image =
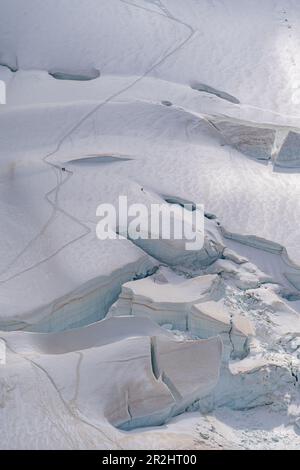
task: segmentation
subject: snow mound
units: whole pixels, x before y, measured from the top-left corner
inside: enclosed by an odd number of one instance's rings
[[[299,447],[300,281],[299,63],[299,5],[293,0],[244,1],[178,0],[63,0],[1,0],[0,33],[0,86],[6,90],[7,104],[0,109],[0,448],[124,449],[137,448],[258,448]],[[204,244],[189,251],[186,239],[166,239],[160,229],[155,240],[137,240],[121,227],[110,227],[111,239],[98,240],[98,205],[105,203],[117,208],[120,195],[127,197],[128,205],[141,204],[149,210],[153,204],[167,203],[166,215],[193,228],[200,203],[204,205],[205,225],[197,232]],[[181,211],[185,203],[191,203],[190,210]]]
[[[218,382],[222,350],[221,340],[216,338],[205,341],[200,340],[181,342],[148,320],[142,319],[133,322],[131,318],[105,320],[82,330],[68,332],[65,337],[60,334],[2,333],[0,338],[7,344],[8,360],[6,367],[1,369],[1,389],[4,393],[4,385],[16,380],[16,372],[22,363],[30,364],[37,374],[33,383],[39,380],[40,372],[48,381],[48,386],[58,394],[66,409],[81,422],[93,427],[105,430],[107,434],[112,434],[111,425],[125,430],[162,424],[171,417],[181,412],[195,401],[209,395]],[[56,424],[60,422],[60,416],[37,396],[35,400],[35,406],[44,407],[45,419],[36,421],[33,425],[37,432],[43,428],[48,412]],[[7,414],[6,407],[1,418],[6,435],[1,438],[2,448],[12,440],[13,409]],[[32,380],[25,366],[18,374],[15,384],[15,390]],[[19,421],[28,420],[30,409],[23,408],[18,416]],[[29,399],[30,389],[24,397],[24,403]],[[192,373],[194,380],[189,380]]]

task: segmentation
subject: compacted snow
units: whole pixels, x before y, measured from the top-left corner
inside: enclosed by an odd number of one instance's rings
[[[300,448],[300,109],[300,4],[295,0],[184,0],[25,0],[2,0],[0,7],[0,87],[6,90],[6,105],[0,105],[0,447],[4,449],[130,449],[134,448],[173,449],[261,449]],[[101,241],[97,238],[97,207],[102,203],[118,205],[118,197],[126,195],[130,204],[168,204],[178,218],[182,217],[181,205],[186,202],[205,205],[204,247],[188,251],[184,240],[135,240],[130,237]]]

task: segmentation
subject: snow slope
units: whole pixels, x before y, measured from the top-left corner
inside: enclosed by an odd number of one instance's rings
[[[13,68],[84,73],[97,68],[102,74],[139,75],[145,74],[190,85],[194,82],[202,83],[235,96],[243,103],[270,109],[287,114],[298,114],[299,90],[298,66],[299,60],[299,15],[297,2],[293,0],[239,1],[225,0],[214,2],[207,0],[188,0],[184,2],[169,0],[155,2],[139,0],[87,0],[83,8],[81,0],[57,0],[41,4],[35,0],[3,0],[1,4],[0,43],[0,61]]]
[[[0,79],[6,84],[7,104],[0,107],[0,337],[7,347],[7,365],[0,363],[0,448],[184,448],[281,448],[299,448],[300,216],[300,101],[299,39],[300,6],[296,0],[185,0],[43,0],[2,0],[0,7]],[[167,201],[173,209],[185,201],[204,204],[206,214],[204,249],[187,252],[184,240],[137,241],[126,239],[99,241],[96,236],[96,210],[100,203],[117,204],[119,195],[126,195],[129,203],[153,204]]]

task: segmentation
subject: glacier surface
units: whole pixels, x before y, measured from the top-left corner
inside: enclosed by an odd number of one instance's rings
[[[300,418],[300,137],[300,68],[299,4],[292,0],[199,1],[189,0],[63,0],[1,0],[0,12],[0,82],[6,90],[6,105],[0,104],[0,449],[259,449],[300,448],[299,422]],[[117,205],[119,195],[126,195],[130,204],[152,205],[166,202],[177,218],[189,216],[180,210],[184,203],[205,205],[204,248],[187,251],[185,240],[134,240],[129,237],[101,241],[96,237],[97,207],[102,203]]]

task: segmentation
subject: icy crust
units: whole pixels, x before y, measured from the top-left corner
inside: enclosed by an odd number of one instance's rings
[[[125,430],[147,426],[160,425],[173,416],[181,412],[194,402],[210,394],[218,382],[222,351],[221,339],[213,338],[208,340],[180,341],[147,319],[122,318],[106,320],[80,330],[75,330],[66,334],[36,334],[20,332],[8,333],[1,333],[1,339],[5,341],[8,353],[8,361],[6,367],[1,369],[1,392],[5,395],[5,387],[14,381],[16,391],[21,383],[25,384],[29,380],[26,369],[15,376],[21,362],[29,363],[38,374],[42,371],[50,381],[47,387],[54,388],[67,409],[81,421],[100,428],[110,424]],[[8,405],[2,408],[2,433],[1,446],[5,449],[5,441],[9,445],[12,430],[13,412]],[[50,411],[55,422],[59,423],[59,415],[55,416],[49,406],[41,401],[37,395],[35,399],[35,406],[44,407],[45,416]],[[28,423],[30,416],[24,407],[19,418]],[[37,423],[36,432],[44,428],[45,419]],[[24,405],[30,397],[26,395],[22,398]]]

